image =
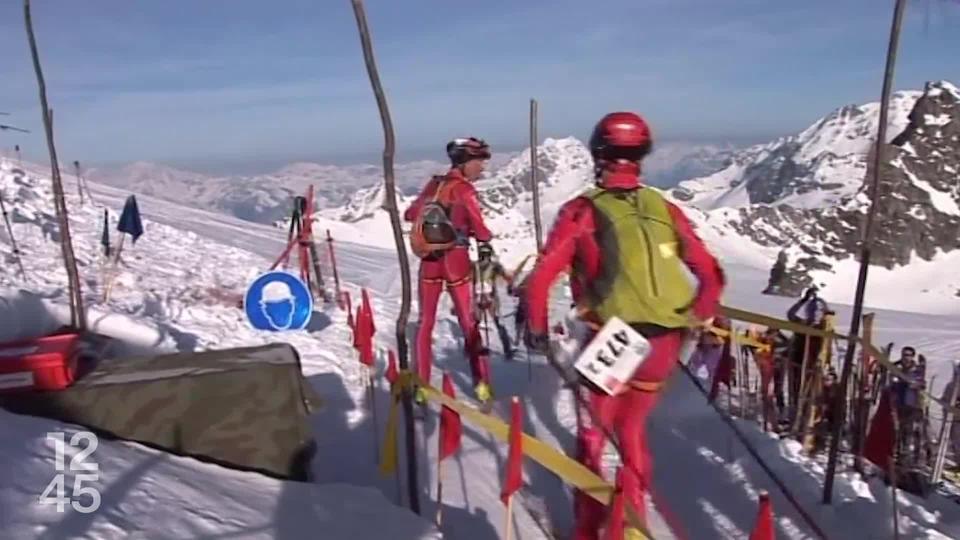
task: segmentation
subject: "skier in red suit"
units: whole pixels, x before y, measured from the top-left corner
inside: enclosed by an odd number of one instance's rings
[[[683,212],[653,189],[643,186],[640,177],[640,161],[650,152],[652,141],[649,127],[640,116],[626,111],[606,115],[596,126],[590,141],[596,184],[593,190],[567,202],[561,209],[527,284],[526,297],[529,308],[527,344],[533,350],[548,354],[548,300],[551,285],[562,271],[571,269],[571,291],[580,319],[596,332],[614,315],[628,324],[648,340],[653,349],[629,382],[614,395],[608,395],[583,378],[579,390],[593,410],[591,416],[617,437],[623,451],[625,500],[645,519],[644,495],[653,476],[645,439],[645,421],[657,402],[661,387],[677,365],[679,352],[691,328],[708,324],[716,314],[726,279],[717,261],[700,240]],[[583,492],[575,493],[575,540],[596,540],[606,515],[604,507]],[[578,460],[599,474],[605,438],[599,428],[585,422],[578,429]],[[691,283],[681,269],[685,266],[696,278],[697,284]],[[626,527],[625,538],[638,537],[639,531]]]
[[[488,144],[476,138],[454,139],[446,146],[452,167],[445,175],[432,178],[404,214],[405,221],[415,222],[426,202],[435,200],[438,190],[442,190],[440,198],[447,209],[449,220],[457,234],[456,244],[451,249],[421,259],[418,281],[419,303],[419,323],[415,348],[417,372],[424,381],[429,382],[432,364],[432,340],[439,298],[445,288],[450,293],[465,340],[477,399],[482,402],[489,402],[492,397],[488,368],[487,352],[483,347],[477,322],[473,314],[472,277],[473,266],[469,256],[469,238],[473,237],[480,243],[489,243],[492,236],[483,219],[476,190],[472,184],[482,175],[486,161],[491,157]],[[419,391],[416,399],[423,404],[425,396]]]

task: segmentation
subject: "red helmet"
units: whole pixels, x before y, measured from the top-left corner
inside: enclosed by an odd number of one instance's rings
[[[636,114],[629,112],[615,112],[605,115],[596,125],[589,142],[591,154],[595,161],[615,161],[622,160],[637,162],[643,159],[652,149],[652,136],[648,125],[645,120]]]
[[[490,159],[491,157],[489,146],[484,140],[473,137],[467,138],[458,138],[449,142],[446,147],[447,154],[451,161],[452,165],[457,166],[473,159]]]

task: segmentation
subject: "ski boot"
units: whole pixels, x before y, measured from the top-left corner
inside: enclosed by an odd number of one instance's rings
[[[418,387],[414,395],[414,404],[415,404],[413,417],[418,420],[425,420],[428,407],[428,403],[425,390],[421,387]]]
[[[480,410],[486,414],[491,412],[493,405],[493,396],[492,389],[488,383],[484,382],[479,382],[475,388],[475,395],[480,404]]]

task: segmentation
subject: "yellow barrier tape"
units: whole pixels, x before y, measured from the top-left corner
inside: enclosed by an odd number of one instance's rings
[[[750,336],[746,333],[738,333],[736,336],[737,344],[751,346],[756,348],[761,352],[766,352],[770,350],[770,344],[759,341]],[[707,330],[712,333],[720,337],[725,338],[730,337],[732,332],[728,330],[714,326],[710,326]]]
[[[744,321],[798,333],[830,339],[835,339],[851,341],[851,337],[846,335],[820,329],[794,322],[767,316],[728,306],[720,306],[721,313],[728,318]],[[948,403],[944,400],[932,395],[919,383],[913,381],[911,377],[894,365],[887,355],[871,343],[866,342],[858,336],[853,336],[852,341],[861,345],[877,361],[902,380],[906,381],[909,386],[920,391],[922,395],[942,406],[945,411],[950,410],[960,416],[960,408]]]
[[[405,370],[399,372],[397,381],[391,385],[391,406],[389,412],[384,443],[381,453],[381,457],[379,468],[381,474],[386,475],[394,474],[398,465],[397,440],[397,427],[399,416],[399,406],[401,393],[403,388],[411,384],[413,379],[411,372]]]
[[[417,375],[408,371],[400,373],[400,377],[391,389],[392,401],[383,451],[381,455],[380,472],[385,475],[393,474],[397,462],[396,435],[399,410],[399,398],[403,387],[417,387],[423,391],[427,399],[452,409],[475,425],[492,434],[501,441],[507,442],[509,438],[509,425],[494,416],[485,414],[465,403],[451,398],[435,388],[425,383]],[[524,455],[552,472],[565,482],[582,491],[604,505],[610,505],[615,488],[584,465],[536,438],[522,433],[522,450]],[[641,531],[641,540],[653,540],[652,536],[642,522],[635,509],[625,504],[627,521],[629,525]]]

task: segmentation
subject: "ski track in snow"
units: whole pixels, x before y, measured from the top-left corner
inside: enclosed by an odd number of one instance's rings
[[[343,311],[327,307],[317,315],[315,331],[269,336],[249,330],[237,308],[210,302],[199,292],[218,285],[238,295],[249,280],[269,266],[285,244],[285,231],[138,196],[147,231],[135,247],[125,247],[126,266],[109,306],[100,304],[97,247],[103,210],[84,206],[66,189],[75,243],[91,307],[102,316],[101,331],[145,348],[192,350],[288,341],[301,353],[305,375],[325,401],[312,420],[319,446],[314,466],[318,485],[283,482],[147,450],[137,444],[102,441],[93,458],[100,463],[104,506],[96,514],[58,513],[35,502],[52,475],[52,451],[43,433],[77,428],[45,420],[0,413],[4,445],[0,474],[14,481],[0,484],[0,521],[8,538],[299,538],[323,532],[323,538],[438,538],[429,524],[385,502],[398,500],[395,479],[380,477],[375,463],[373,419],[368,413],[362,373],[352,349]],[[654,491],[691,538],[743,538],[755,520],[758,490],[771,492],[779,538],[813,538],[812,533],[681,372],[676,374],[650,422],[650,442],[655,462]],[[834,507],[819,505],[823,465],[800,455],[795,442],[776,440],[749,422],[737,422],[831,538],[889,538],[889,493],[877,479],[867,483],[846,471],[838,475]],[[457,540],[499,538],[505,514],[499,495],[506,446],[465,422],[462,451],[444,464],[444,535]],[[569,394],[560,390],[560,379],[542,358],[534,358],[529,369],[523,355],[510,364],[497,354],[491,362],[498,414],[504,417],[511,394],[523,396],[526,433],[573,453],[575,420]],[[0,315],[6,324],[14,309],[29,305],[34,324],[0,329],[0,339],[50,326],[64,317],[65,283],[57,248],[33,224],[16,223],[15,230],[31,280],[25,285],[13,272],[0,273]],[[400,281],[395,252],[336,239],[336,253],[342,282],[358,305],[360,286],[370,289],[377,325],[376,436],[382,439],[389,396],[382,379],[384,348],[393,346],[394,322],[399,309]],[[940,387],[960,351],[960,332],[956,318],[877,310],[877,343],[915,344],[928,358]],[[527,460],[521,504],[514,505],[517,540],[547,538],[529,512],[543,509],[552,521],[550,528],[566,532],[572,524],[572,494],[553,474]],[[927,501],[900,493],[902,538],[960,538],[960,507],[934,495]],[[436,384],[445,369],[453,374],[459,397],[473,398],[468,367],[460,352],[460,336],[445,297],[439,306],[434,346]],[[759,295],[767,272],[729,265],[728,304],[780,316],[792,300]],[[431,414],[418,428],[422,512],[428,522],[435,513],[437,418]],[[49,190],[34,180],[22,188],[39,196],[33,201],[11,201],[15,186],[8,162],[0,167],[0,183],[8,205],[51,210]],[[109,207],[114,219],[128,193],[90,182],[97,203]],[[838,305],[842,329],[850,306]],[[412,345],[416,308],[415,300],[408,335]],[[3,230],[0,256],[10,256]],[[654,532],[663,533],[663,524],[656,520]],[[401,502],[406,504],[405,474]]]

